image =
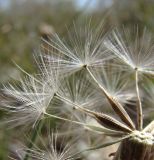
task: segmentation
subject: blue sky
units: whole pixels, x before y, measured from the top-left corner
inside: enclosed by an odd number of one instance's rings
[[[11,1],[12,0],[0,0],[0,8],[5,8],[9,7],[9,5]],[[75,3],[78,8],[80,8],[84,7],[84,6],[87,2],[87,0],[74,0]],[[87,6],[91,9],[95,9],[96,5],[97,7],[98,0],[90,0],[89,6]],[[106,6],[111,5],[113,0],[102,0],[104,4],[104,6]]]
[[[0,0],[0,8],[7,8],[9,6],[10,0]]]
[[[81,8],[84,7],[84,6],[87,2],[87,0],[76,0],[76,3],[77,7]],[[89,8],[94,9],[97,3],[97,0],[91,0],[89,6]]]

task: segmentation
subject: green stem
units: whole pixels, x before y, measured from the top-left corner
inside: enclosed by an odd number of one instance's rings
[[[28,151],[27,151],[23,160],[28,160],[29,158],[29,149],[32,149],[35,142],[36,141],[40,131],[41,131],[43,124],[43,120],[41,120],[36,126],[34,129],[34,131],[31,136],[31,139],[28,145]]]

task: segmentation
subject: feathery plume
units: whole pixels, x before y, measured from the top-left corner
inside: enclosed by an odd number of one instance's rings
[[[64,138],[60,138],[60,136],[58,136],[58,132],[56,133],[55,133],[51,132],[53,133],[48,133],[47,141],[41,137],[39,137],[40,142],[42,147],[35,145],[33,149],[30,149],[25,147],[22,149],[18,149],[17,152],[20,159],[20,160],[24,160],[24,155],[27,153],[30,159],[41,160],[74,160],[79,158],[77,156],[73,158],[74,152],[75,142],[74,142],[70,140],[67,143],[66,140]]]
[[[44,44],[42,48],[43,48],[43,52],[49,54],[45,55],[45,53],[44,56],[48,62],[49,63],[54,67],[60,60],[60,64],[58,67],[60,71],[61,72],[66,74],[69,73],[75,72],[82,69],[87,65],[88,66],[99,67],[105,64],[108,60],[113,58],[113,55],[109,54],[108,53],[103,43],[105,35],[105,31],[103,27],[104,27],[102,23],[96,26],[92,26],[91,22],[89,22],[87,26],[83,28],[83,26],[81,29],[81,26],[77,27],[74,23],[74,29],[73,31],[68,33],[69,40],[66,44],[66,40],[64,40],[60,39],[58,35],[53,35],[50,39],[49,37],[49,41],[43,40]],[[49,55],[51,54],[52,56]]]
[[[135,29],[132,31],[124,29],[122,33],[117,30],[112,31],[112,32],[104,42],[105,46],[116,56],[116,60],[114,66],[119,67],[120,70],[128,71],[132,71],[130,72],[137,70],[141,73],[152,74],[154,74],[154,57],[153,53],[154,49],[154,43],[150,34],[144,28],[144,30],[141,36],[139,36],[139,30],[137,29]]]
[[[5,123],[11,124],[11,127],[14,127],[24,125],[28,125],[33,124],[33,126],[35,125],[37,121],[38,121],[42,118],[44,113],[47,109],[50,102],[54,95],[54,92],[50,92],[50,95],[47,91],[46,93],[48,86],[45,85],[47,84],[42,84],[38,83],[34,77],[28,77],[23,80],[20,81],[20,85],[18,86],[9,84],[8,86],[4,86],[3,92],[6,96],[10,97],[13,101],[6,101],[4,100],[2,104],[3,106],[2,108],[7,111],[10,114],[7,120],[5,120]]]

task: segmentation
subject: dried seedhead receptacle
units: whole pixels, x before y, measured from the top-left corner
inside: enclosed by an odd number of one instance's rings
[[[134,131],[134,132],[131,137],[122,141],[116,154],[113,160],[154,160],[154,136],[150,133],[142,131]]]

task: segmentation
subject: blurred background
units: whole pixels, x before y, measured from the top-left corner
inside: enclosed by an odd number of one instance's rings
[[[72,21],[77,21],[84,17],[92,17],[93,23],[100,21],[105,17],[107,22],[106,27],[110,26],[119,26],[123,25],[128,27],[130,26],[137,25],[141,28],[145,27],[152,33],[154,33],[154,0],[88,0],[0,0],[0,85],[4,84],[12,79],[16,79],[20,76],[20,72],[12,62],[15,62],[27,71],[31,73],[35,71],[35,67],[33,57],[33,53],[39,48],[41,37],[45,38],[49,35],[55,32],[59,34],[60,36],[64,36],[72,25]],[[7,159],[8,145],[10,141],[12,133],[9,131],[2,128],[0,131],[0,160]],[[1,117],[3,117],[3,113],[1,113]]]

